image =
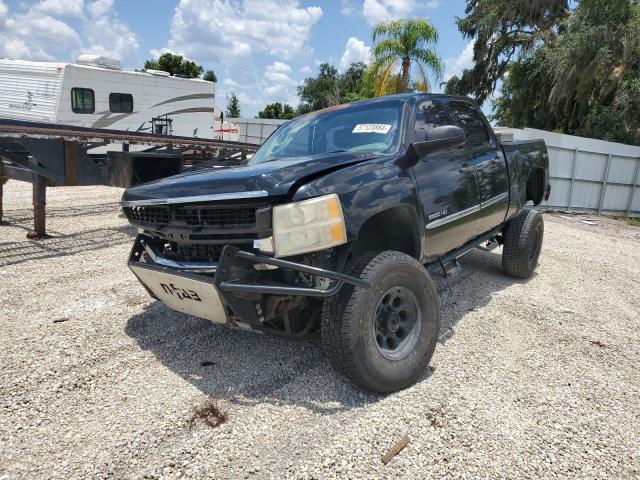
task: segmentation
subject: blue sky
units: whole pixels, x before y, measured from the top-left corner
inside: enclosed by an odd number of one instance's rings
[[[215,70],[218,76],[217,103],[224,107],[226,92],[234,91],[239,95],[243,116],[252,116],[266,104],[275,101],[297,104],[296,87],[303,78],[316,72],[318,63],[328,62],[343,70],[351,61],[366,60],[371,43],[371,28],[375,22],[395,17],[428,16],[441,35],[436,50],[445,62],[448,76],[471,64],[471,46],[462,37],[455,24],[455,17],[464,15],[465,2],[461,0],[337,0],[333,1],[281,0],[178,0],[174,1],[118,0],[40,0],[36,1],[0,0],[0,57],[69,62],[82,53],[102,53],[120,58],[127,68],[140,68],[146,59],[171,50]]]

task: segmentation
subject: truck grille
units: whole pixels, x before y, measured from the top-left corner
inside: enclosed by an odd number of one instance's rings
[[[174,255],[177,260],[185,262],[212,263],[217,263],[220,258],[223,246],[222,245],[192,244],[190,245],[178,245],[177,250]]]
[[[172,223],[190,226],[212,226],[217,227],[254,225],[256,221],[256,206],[246,206],[183,206],[153,206],[125,207],[124,210],[127,217],[132,223],[145,225],[162,226]]]
[[[129,220],[135,223],[140,223],[156,225],[164,225],[168,224],[171,218],[171,212],[167,207],[157,206],[152,206],[148,207],[125,207],[124,210],[126,215]]]
[[[177,261],[201,263],[218,263],[224,245],[233,245],[244,250],[252,251],[254,239],[271,237],[271,205],[267,203],[252,203],[245,201],[236,203],[188,204],[136,206],[123,207],[125,214],[131,223],[144,230],[154,238],[155,246],[166,257]]]

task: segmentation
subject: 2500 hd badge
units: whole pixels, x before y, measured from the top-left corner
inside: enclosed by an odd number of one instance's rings
[[[123,195],[123,209],[129,221],[139,230],[128,264],[152,296],[175,310],[249,331],[299,338],[319,331],[323,350],[334,366],[362,388],[384,394],[402,389],[421,379],[437,346],[441,311],[432,274],[451,275],[460,270],[458,258],[478,246],[488,250],[502,246],[502,266],[506,274],[523,279],[531,277],[538,263],[545,225],[541,213],[524,205],[537,205],[550,195],[549,159],[543,139],[500,143],[480,109],[467,97],[432,94],[402,94],[349,103],[297,117],[279,127],[244,165],[231,167],[224,163],[130,188]]]

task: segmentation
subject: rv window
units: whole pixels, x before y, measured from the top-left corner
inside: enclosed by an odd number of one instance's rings
[[[80,114],[91,114],[95,112],[94,90],[83,88],[72,88],[71,93],[72,112]]]
[[[133,113],[133,98],[131,94],[116,93],[112,93],[109,95],[109,99],[110,111],[113,113]]]

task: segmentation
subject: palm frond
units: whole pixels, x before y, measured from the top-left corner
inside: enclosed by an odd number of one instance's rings
[[[396,63],[398,57],[395,55],[383,55],[378,57],[374,57],[370,68],[374,75],[377,75],[381,71],[385,69],[391,63]]]
[[[444,66],[442,61],[439,56],[432,51],[428,49],[424,49],[420,48],[422,49],[417,49],[411,52],[411,57],[415,62],[427,67],[433,72],[436,80],[440,80],[444,73]]]
[[[438,42],[438,31],[425,16],[416,18],[392,20],[380,23],[374,27],[372,36],[375,43],[372,54],[372,74],[376,80],[376,95],[389,91],[394,81],[396,85],[395,92],[405,91],[410,81],[410,69],[411,63],[418,66],[413,70],[418,72],[419,78],[415,84],[428,89],[429,83],[426,71],[432,71],[437,81],[443,76],[444,69],[442,60],[431,48]],[[400,63],[403,71],[398,73]]]
[[[437,29],[433,26],[427,18],[421,17],[408,19],[405,26],[406,37],[412,41],[410,42],[417,44],[421,43],[428,44],[434,44],[438,42],[439,36]]]
[[[375,44],[373,51],[374,57],[379,57],[389,55],[401,56],[406,54],[405,47],[399,39],[393,38],[387,38]]]
[[[406,19],[397,19],[395,20],[391,20],[379,23],[375,25],[372,34],[373,41],[376,41],[379,37],[383,36],[394,37],[398,37],[401,35]]]
[[[415,89],[420,92],[424,92],[425,93],[431,90],[429,81],[423,66],[420,62],[416,62],[416,65],[418,73],[418,79],[414,81]]]
[[[376,77],[375,92],[375,96],[382,96],[395,92],[399,78],[397,73],[398,67],[397,61],[391,59],[381,66]]]

